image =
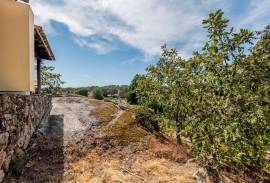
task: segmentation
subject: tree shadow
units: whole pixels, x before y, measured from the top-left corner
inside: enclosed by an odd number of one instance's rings
[[[25,165],[19,177],[15,177],[11,182],[32,183],[46,183],[44,182],[62,183],[64,174],[64,115],[50,115],[47,121],[42,122],[40,126],[37,130],[32,137],[28,148],[26,152],[26,158]]]

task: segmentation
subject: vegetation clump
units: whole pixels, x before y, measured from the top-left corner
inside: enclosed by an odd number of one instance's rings
[[[135,111],[137,121],[144,127],[151,132],[160,132],[160,127],[159,122],[155,117],[154,112],[155,111],[150,108],[144,107],[140,107],[136,109],[136,113]]]
[[[102,91],[100,88],[95,88],[93,91],[93,95],[94,99],[101,100],[105,99],[104,98]]]
[[[141,77],[141,75],[137,74],[133,79],[129,87],[128,86],[127,101],[128,103],[133,105],[137,105],[138,103],[138,101],[136,93],[137,83],[138,85],[137,81],[139,81]]]
[[[207,168],[215,172],[225,168],[238,172],[252,172],[263,181],[265,177],[270,177],[269,151],[270,143],[270,82],[270,25],[260,32],[252,32],[246,29],[241,29],[237,31],[233,28],[228,26],[229,20],[225,19],[221,10],[214,12],[210,13],[208,19],[203,21],[203,26],[207,29],[208,35],[208,39],[203,48],[200,52],[194,52],[191,58],[185,59],[181,58],[175,49],[169,49],[165,46],[161,47],[163,51],[159,60],[156,65],[148,66],[146,74],[134,79],[137,83],[131,87],[138,104],[153,109],[154,113],[162,116],[170,121],[174,121],[175,124],[177,143],[182,144],[182,133],[193,142],[192,150],[193,154],[206,165]]]
[[[88,90],[85,88],[83,88],[79,90],[78,93],[79,95],[83,96],[88,97]]]
[[[114,117],[114,116],[117,112],[118,109],[111,103],[107,102],[103,103],[105,102],[98,100],[90,100],[90,103],[94,105],[95,105],[95,109],[91,111],[91,115],[92,115],[98,120],[101,122],[107,122],[111,121]]]
[[[54,72],[55,68],[52,66],[47,66],[43,63],[41,61],[41,80],[42,92],[48,94],[59,94],[60,91],[62,86],[65,82],[61,80],[61,74],[56,73]]]

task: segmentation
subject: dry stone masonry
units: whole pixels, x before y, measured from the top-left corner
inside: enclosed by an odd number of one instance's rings
[[[49,114],[52,107],[51,96],[33,95],[28,96],[12,95],[0,95],[0,183],[2,182],[5,176],[11,171],[11,167],[16,165],[12,165],[12,162],[18,163],[18,160],[24,156],[24,153],[29,143],[31,137],[42,120],[46,120]]]

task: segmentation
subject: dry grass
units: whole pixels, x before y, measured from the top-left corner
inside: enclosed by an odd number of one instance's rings
[[[128,112],[124,112],[118,119],[118,120],[113,123],[109,123],[106,127],[105,130],[109,136],[113,139],[115,139],[119,144],[117,145],[121,145],[124,146],[129,144],[132,143],[140,142],[145,140],[145,138],[148,139],[148,137],[150,134],[140,127],[140,126],[135,120],[132,116],[132,113]]]
[[[142,127],[134,118],[132,112],[120,111],[113,103],[95,100],[90,100],[90,103],[95,106],[95,110],[90,114],[98,119],[92,129],[84,133],[81,138],[75,141],[71,141],[65,145],[54,140],[48,140],[41,134],[36,137],[29,149],[30,163],[23,173],[24,175],[20,181],[15,180],[14,182],[29,182],[82,183],[179,183],[196,183],[192,176],[200,167],[197,163],[188,161],[188,152],[186,152],[187,147],[180,147],[168,140],[164,140],[156,134],[151,133]],[[237,179],[238,176],[233,176],[230,174],[224,175],[224,183],[230,183]],[[77,102],[78,98],[69,98],[63,99],[63,102]],[[210,183],[210,181],[205,182]]]
[[[76,172],[72,178],[73,182],[78,182],[101,183],[105,182],[108,183],[114,183],[118,182],[123,183],[164,183],[195,183],[196,181],[191,178],[193,172],[198,168],[196,164],[191,164],[181,165],[172,162],[165,159],[159,159],[143,156],[133,155],[136,156],[129,161],[133,161],[130,166],[126,166],[128,160],[121,159],[115,158],[107,158],[105,159],[96,152],[92,152],[86,157],[80,161],[73,165],[73,170]]]
[[[175,144],[167,143],[167,144],[156,142],[150,144],[150,150],[153,155],[158,158],[171,160],[172,161],[180,163],[186,163],[189,158],[187,153],[184,148],[176,146]]]
[[[90,102],[92,104],[96,106],[96,108],[92,111],[91,111],[90,115],[92,115],[100,122],[107,122],[111,121],[114,117],[118,110],[116,106],[113,103],[107,102],[102,101],[98,100],[91,99]]]
[[[98,106],[104,104],[104,101],[103,100],[89,99],[89,102],[93,105]]]
[[[191,163],[185,164],[187,157],[186,153],[173,144],[169,143],[164,144],[157,139],[156,136],[145,130],[136,122],[131,112],[124,112],[119,114],[118,118],[110,122],[103,123],[102,127],[95,130],[95,137],[91,137],[95,139],[95,147],[78,160],[69,164],[70,168],[69,180],[73,182],[110,183],[114,183],[118,182],[123,183],[138,183],[142,182],[153,183],[193,183],[197,182],[192,178],[192,174],[198,169],[197,163]]]

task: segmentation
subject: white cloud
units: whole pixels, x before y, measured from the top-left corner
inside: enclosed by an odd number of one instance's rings
[[[269,14],[270,6],[270,1],[268,0],[254,0],[252,1],[251,1],[249,6],[249,10],[244,17],[242,23],[241,21],[240,26],[244,26],[249,27],[255,30],[258,30],[263,28],[267,25],[266,24],[270,23],[270,12]]]
[[[85,47],[96,50],[97,53],[100,54],[105,54],[112,51],[118,49],[114,46],[115,45],[107,40],[100,40],[98,39],[90,40],[84,37],[77,37],[79,36],[73,38],[73,39],[79,46],[84,47]]]
[[[217,0],[133,0],[59,0],[55,1],[51,0],[33,0],[31,3],[36,16],[36,22],[43,25],[47,28],[50,27],[52,21],[56,21],[65,24],[74,35],[74,39],[79,45],[88,47],[95,50],[101,54],[117,49],[115,42],[119,40],[129,45],[142,51],[146,58],[160,54],[160,46],[165,43],[169,46],[182,45],[178,48],[185,58],[189,56],[194,47],[196,48],[200,46],[205,36],[202,33],[201,23],[202,19],[206,17],[209,12],[220,8],[227,9],[233,4],[232,0],[225,1]],[[253,16],[246,20],[246,24],[251,22],[261,16],[262,12],[265,16],[265,10],[258,8]],[[264,0],[264,2],[269,8],[269,1]],[[93,37],[98,37],[101,39],[90,39]]]

